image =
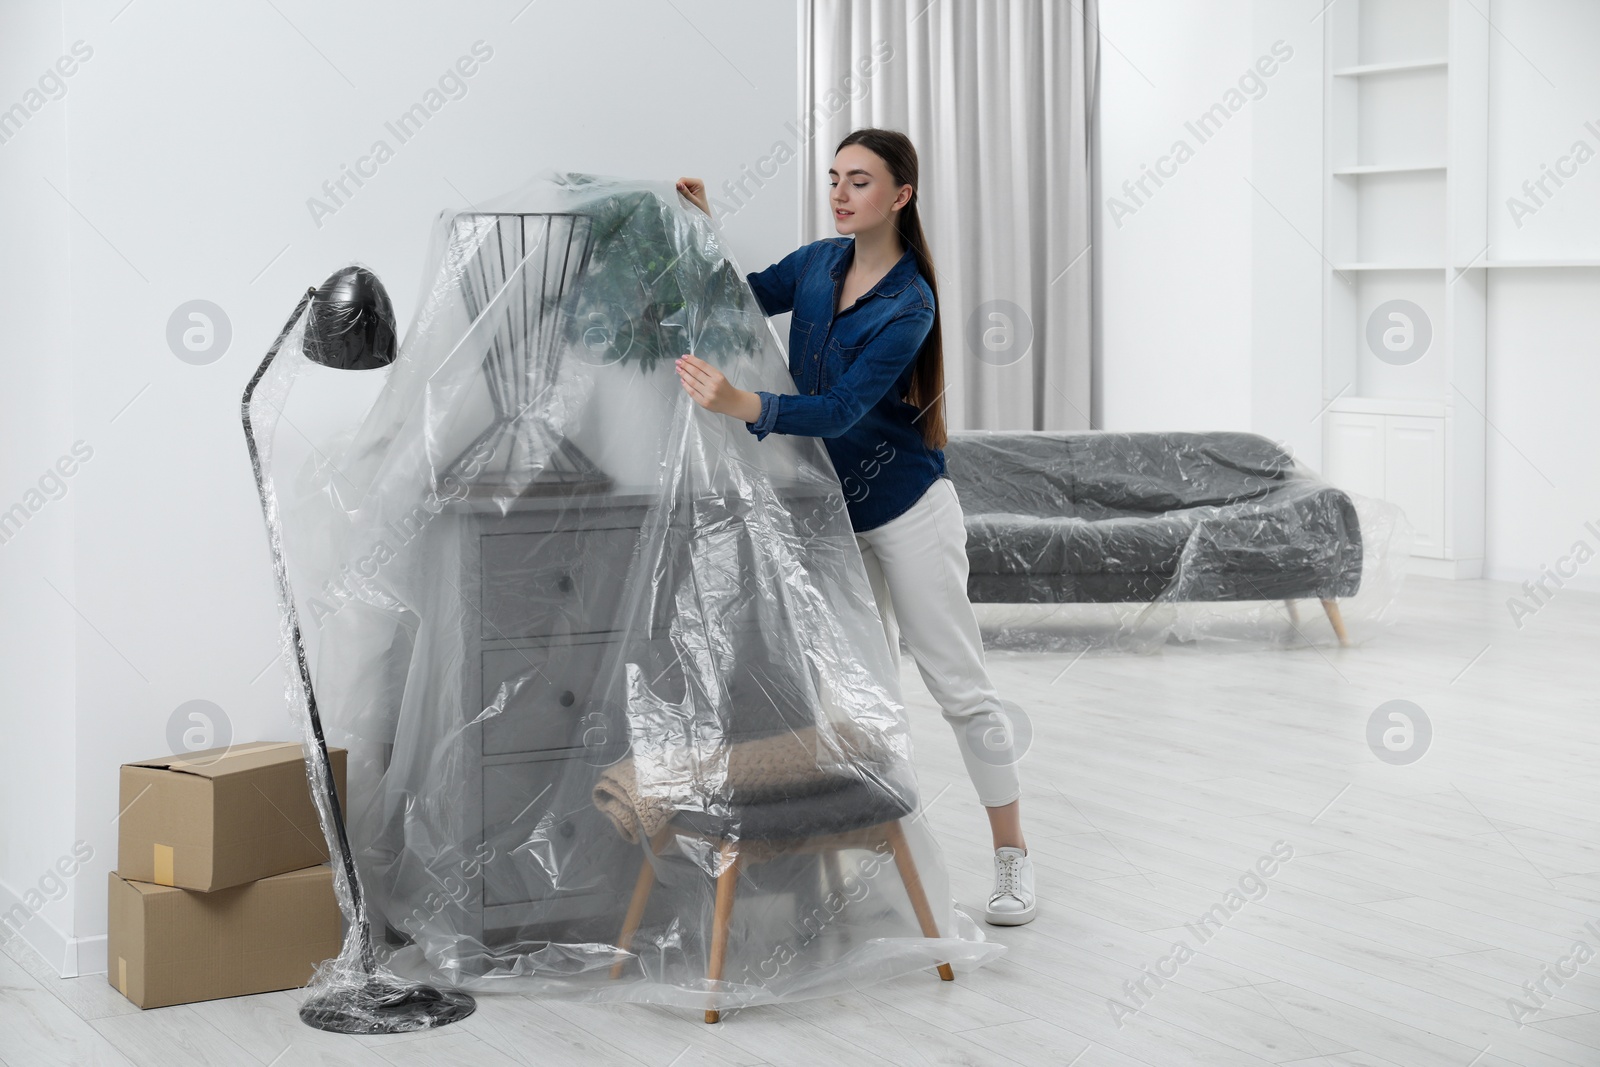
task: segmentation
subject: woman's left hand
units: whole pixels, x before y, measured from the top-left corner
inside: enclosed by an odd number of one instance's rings
[[[734,387],[719,370],[692,354],[685,354],[675,362],[681,384],[696,403],[708,410],[738,418],[746,422],[755,422],[760,416],[760,398],[756,393]]]

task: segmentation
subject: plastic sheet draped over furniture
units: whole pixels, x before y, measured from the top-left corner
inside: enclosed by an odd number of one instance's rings
[[[1172,640],[1252,646],[1338,643],[1330,619],[1335,612],[1355,644],[1391,624],[1411,541],[1410,527],[1397,507],[1336,489],[1270,439],[1244,432],[1051,432],[961,431],[951,434],[945,457],[966,517],[969,584],[990,647],[1035,651],[1092,645],[1147,649]]]
[[[548,173],[509,196],[435,219],[422,288],[397,360],[355,433],[318,446],[303,470],[278,475],[284,544],[331,742],[349,749],[348,824],[382,957],[396,974],[448,986],[722,1009],[835,994],[862,984],[952,963],[958,975],[1004,951],[952,904],[946,867],[921,809],[904,707],[838,480],[820,439],[775,435],[759,443],[739,421],[698,408],[680,386],[671,360],[693,350],[743,388],[794,391],[781,346],[713,224],[665,183]],[[269,440],[292,383],[306,368],[298,321],[253,406]],[[718,878],[738,856],[720,978],[712,980]],[[316,983],[337,982],[360,958],[350,943]],[[624,950],[623,921],[646,883],[649,899]],[[303,719],[304,697],[290,680],[289,699]]]

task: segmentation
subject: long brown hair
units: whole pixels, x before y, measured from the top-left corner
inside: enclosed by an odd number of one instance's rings
[[[850,133],[839,143],[836,152],[849,145],[858,144],[879,156],[884,161],[896,186],[912,185],[911,199],[898,211],[895,229],[903,244],[914,252],[919,271],[934,294],[935,309],[932,327],[916,358],[906,401],[920,409],[921,435],[928,448],[943,449],[948,438],[943,405],[944,383],[942,338],[935,271],[918,211],[918,156],[910,139],[899,131],[877,128],[861,128]]]

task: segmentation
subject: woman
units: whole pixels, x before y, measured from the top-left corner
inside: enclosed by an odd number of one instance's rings
[[[854,131],[841,142],[829,172],[836,231],[846,236],[808,244],[747,279],[768,316],[792,310],[788,359],[798,394],[737,389],[711,365],[691,354],[677,360],[682,387],[705,409],[741,419],[759,440],[772,432],[822,437],[846,490],[847,506],[894,659],[899,664],[897,622],[923,678],[953,730],[993,832],[995,883],[984,917],[995,925],[1021,925],[1036,915],[1033,872],[1020,824],[1020,781],[1000,698],[987,675],[978,624],[965,590],[968,570],[963,513],[944,464],[943,373],[935,274],[918,214],[918,162],[910,139],[896,131],[868,128]],[[703,181],[683,177],[676,187],[709,216]]]

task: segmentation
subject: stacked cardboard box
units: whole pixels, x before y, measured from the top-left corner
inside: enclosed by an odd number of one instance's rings
[[[302,744],[259,742],[126,764],[121,768],[118,866],[109,877],[108,976],[112,985],[139,1007],[146,1008],[305,986],[318,963],[340,953],[342,927],[325,840],[308,789]],[[337,790],[344,797],[346,751],[330,750]]]

